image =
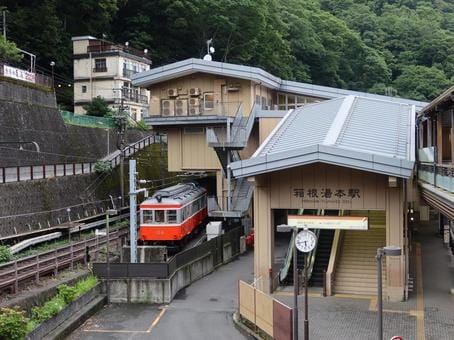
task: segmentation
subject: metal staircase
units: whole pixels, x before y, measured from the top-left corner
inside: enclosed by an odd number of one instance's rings
[[[229,191],[227,209],[225,210],[213,210],[209,212],[209,216],[213,217],[236,218],[241,218],[246,214],[252,198],[253,190],[248,181],[244,178],[234,179],[231,171],[229,167],[230,163],[241,160],[239,150],[245,149],[253,127],[257,109],[256,105],[253,106],[249,117],[243,117],[243,108],[241,103],[234,117],[229,118],[225,127],[207,128],[207,144],[215,150],[222,167],[224,175],[227,179]]]

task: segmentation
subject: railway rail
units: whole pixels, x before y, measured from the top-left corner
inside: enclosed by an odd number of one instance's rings
[[[87,264],[88,260],[86,255],[93,256],[97,256],[101,246],[107,243],[107,236],[98,236],[78,242],[74,242],[69,245],[60,247],[56,249],[27,257],[6,263],[0,265],[0,291],[9,290],[14,293],[18,292],[20,284],[34,280],[39,283],[41,277],[50,274],[57,275],[60,270],[68,268],[72,268],[74,264],[81,263]],[[110,245],[115,245],[120,246],[121,238],[128,234],[127,228],[115,230],[110,232]]]

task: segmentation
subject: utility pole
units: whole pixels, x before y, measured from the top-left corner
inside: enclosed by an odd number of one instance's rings
[[[127,125],[127,121],[126,116],[124,110],[124,99],[122,96],[118,115],[114,116],[116,120],[118,130],[119,138],[120,162],[120,185],[121,207],[125,206],[124,205],[124,156],[125,136]]]
[[[6,14],[7,10],[6,7],[2,7],[2,23],[3,33],[3,37],[5,41],[7,40],[6,31]]]

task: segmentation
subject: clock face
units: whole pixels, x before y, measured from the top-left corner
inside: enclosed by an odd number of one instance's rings
[[[315,247],[317,242],[317,238],[315,234],[312,232],[308,230],[303,230],[297,234],[295,241],[295,244],[298,250],[299,250],[306,253],[312,251]]]

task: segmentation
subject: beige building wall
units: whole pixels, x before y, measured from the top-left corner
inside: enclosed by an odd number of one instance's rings
[[[317,163],[254,177],[254,210],[255,244],[254,269],[256,278],[264,278],[264,283],[261,289],[267,292],[271,291],[270,276],[270,270],[274,261],[273,249],[274,227],[272,209],[323,209],[356,210],[386,210],[386,241],[387,245],[401,246],[403,250],[403,256],[387,259],[387,290],[388,298],[393,301],[401,301],[404,297],[405,287],[406,257],[408,256],[406,240],[403,235],[406,228],[404,219],[406,202],[403,193],[403,181],[398,181],[398,187],[389,187],[388,176],[366,172],[338,166]],[[325,198],[328,189],[332,194]]]
[[[283,118],[260,118],[259,121],[259,144],[262,144],[272,131],[278,124],[281,120]]]
[[[258,91],[254,86],[251,81],[200,73],[195,74],[164,82],[149,87],[150,93],[150,115],[161,115],[161,101],[165,99],[184,99],[189,98],[189,90],[192,88],[200,88],[200,98],[202,99],[204,93],[213,92],[215,101],[216,109],[212,111],[212,114],[220,114],[219,109],[221,102],[225,111],[230,115],[234,115],[240,103],[243,103],[243,115],[248,117],[255,99],[254,89]],[[178,93],[178,97],[169,97],[168,92],[169,89],[176,89]],[[204,115],[211,114],[210,111],[205,111]],[[271,90],[269,94],[271,97]]]
[[[204,171],[219,170],[221,166],[214,150],[207,145],[206,140],[206,133],[204,127],[187,127],[182,129],[170,129],[165,131],[168,135],[168,163],[169,171],[176,172],[190,170],[199,170]]]

